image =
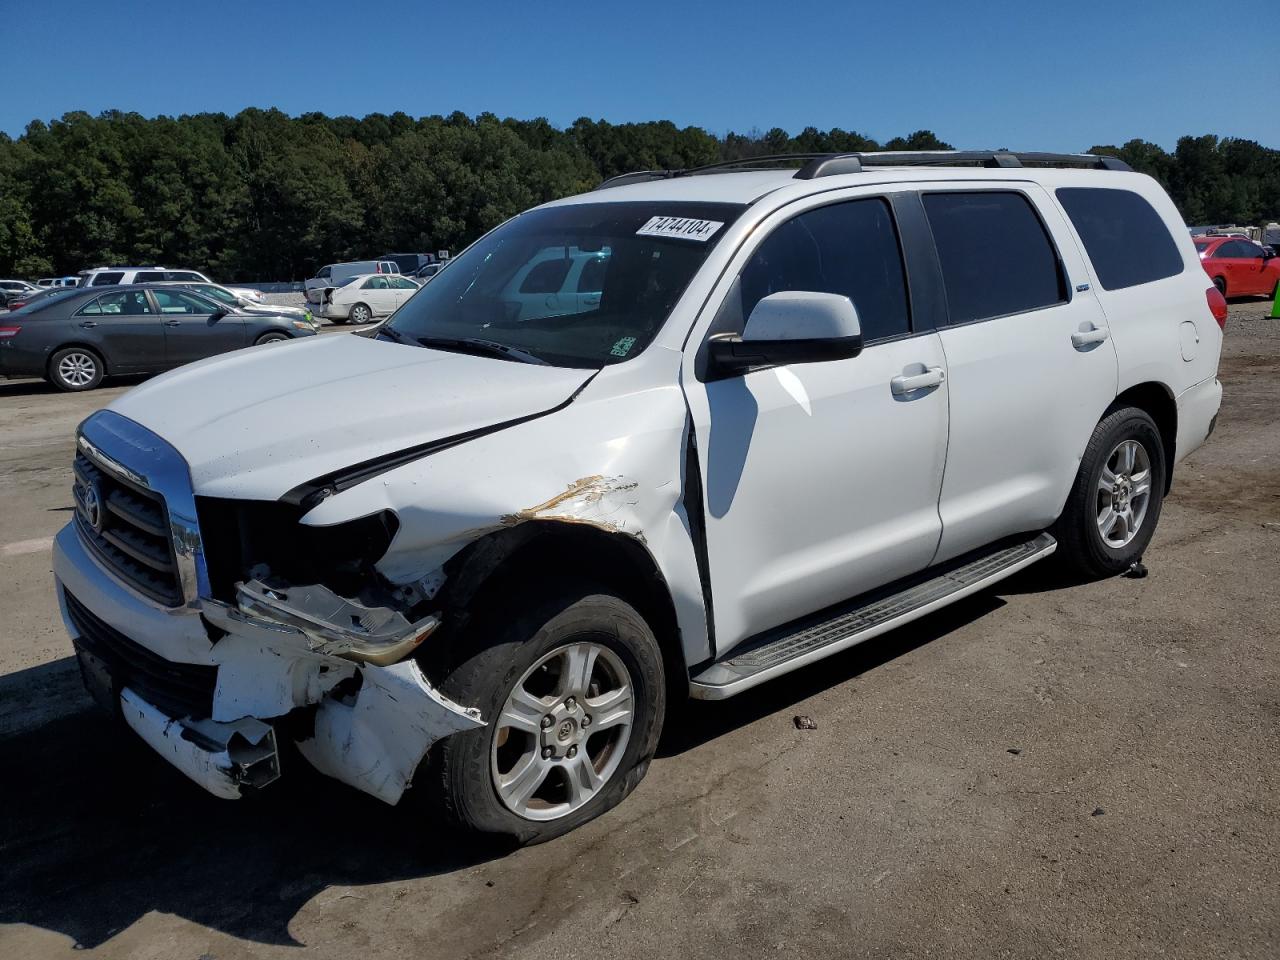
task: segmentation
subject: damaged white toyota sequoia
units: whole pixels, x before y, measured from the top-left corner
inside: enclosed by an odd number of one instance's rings
[[[334,336],[195,363],[139,386],[81,424],[74,467],[76,514],[55,541],[56,590],[88,690],[169,762],[213,794],[232,799],[276,780],[286,746],[331,777],[394,805],[412,783],[452,823],[529,843],[561,834],[619,803],[646,773],[668,707],[677,697],[725,698],[929,613],[1056,552],[1084,576],[1113,575],[1137,562],[1151,538],[1177,462],[1209,436],[1222,398],[1216,373],[1226,312],[1173,205],[1157,184],[1110,158],[1048,154],[931,153],[806,156],[799,171],[776,160],[629,175],[517,216],[480,239],[402,306],[374,337]]]

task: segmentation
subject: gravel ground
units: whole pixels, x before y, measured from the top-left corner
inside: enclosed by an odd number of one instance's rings
[[[46,539],[68,518],[72,427],[123,387],[64,397],[34,383],[0,385],[0,721],[0,957],[216,958],[369,956],[571,958],[751,955],[836,956],[1273,958],[1280,954],[1280,657],[1276,656],[1280,536],[1280,324],[1257,302],[1233,305],[1221,375],[1227,392],[1216,435],[1182,466],[1147,559],[1150,576],[1073,586],[1038,567],[930,618],[723,704],[699,704],[673,717],[649,777],[622,807],[562,840],[509,854],[452,838],[408,809],[388,808],[297,767],[255,803],[212,800],[87,708],[53,609]],[[817,729],[796,729],[803,714]]]

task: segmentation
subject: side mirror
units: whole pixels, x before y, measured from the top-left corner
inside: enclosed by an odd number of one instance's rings
[[[709,340],[710,359],[713,373],[721,377],[759,367],[838,360],[858,356],[863,346],[859,318],[851,300],[843,295],[806,291],[787,291],[768,295],[758,302],[747,320],[742,337],[727,334]]]
[[[217,322],[229,314],[229,310],[224,307],[219,307],[210,315],[209,322]]]

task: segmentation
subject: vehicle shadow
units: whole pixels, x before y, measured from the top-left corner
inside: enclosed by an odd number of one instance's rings
[[[87,705],[84,711],[52,721],[37,730],[0,740],[0,768],[6,771],[6,785],[0,792],[0,924],[26,923],[70,936],[80,948],[96,947],[152,910],[170,913],[233,936],[266,944],[298,945],[289,932],[289,923],[304,904],[329,886],[370,884],[449,873],[505,853],[424,828],[421,808],[391,807],[319,777],[297,756],[281,757],[288,775],[257,798],[228,802],[208,796],[163,762],[119,725]]]
[[[1003,606],[1005,601],[987,591],[965,599],[938,612],[721,702],[691,701],[675,709],[683,711],[680,723],[668,723],[658,749],[657,757],[671,757],[703,745],[740,727],[789,708],[829,688],[856,678],[987,615]]]
[[[0,399],[9,397],[56,395],[65,393],[44,380],[40,379],[0,380]],[[149,375],[136,374],[124,376],[112,376],[104,378],[101,387],[125,387],[137,385],[148,379]]]
[[[58,694],[82,699],[82,710],[63,704],[56,718],[38,728],[0,739],[0,768],[10,773],[0,794],[0,924],[22,923],[61,933],[83,948],[95,948],[151,911],[165,912],[244,940],[277,945],[300,945],[290,932],[290,923],[301,908],[325,889],[417,879],[460,871],[505,855],[509,850],[430,826],[435,818],[416,803],[390,807],[320,776],[293,753],[281,757],[286,776],[259,796],[228,802],[208,796],[163,762],[119,724],[98,713],[82,690]],[[691,702],[683,723],[669,725],[658,756],[676,756],[902,656],[996,610],[1005,602],[988,591],[812,666],[721,703]]]

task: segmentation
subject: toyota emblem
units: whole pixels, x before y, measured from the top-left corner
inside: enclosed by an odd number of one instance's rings
[[[93,481],[84,486],[80,508],[81,514],[86,523],[96,532],[102,532],[104,516],[101,493],[97,482]]]

